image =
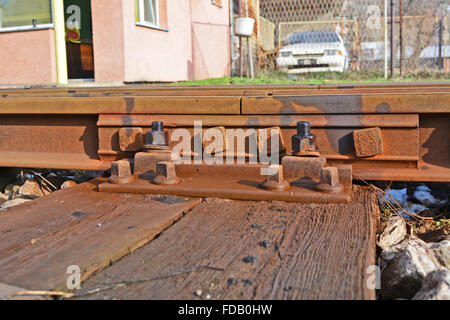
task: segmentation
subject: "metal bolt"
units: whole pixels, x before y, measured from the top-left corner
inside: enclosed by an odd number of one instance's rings
[[[170,185],[179,183],[179,179],[177,178],[176,173],[175,165],[173,162],[169,161],[161,161],[163,162],[158,162],[156,165],[156,176],[154,179],[154,183],[157,184]]]
[[[153,150],[163,148],[167,148],[166,137],[164,130],[164,126],[163,122],[159,121],[156,121],[152,123],[152,129],[151,131],[147,131],[145,135],[145,142],[144,149],[148,151],[149,150]]]
[[[297,122],[297,136],[300,137],[310,136],[310,123],[308,122],[300,121],[302,122]]]
[[[267,190],[276,191],[281,191],[285,190],[289,188],[289,183],[288,183],[284,180],[283,167],[282,165],[272,165],[270,168],[273,170],[274,174],[268,177],[268,179],[262,183],[262,187]]]
[[[320,183],[317,187],[316,189],[320,191],[327,192],[338,192],[342,191],[342,186],[339,182],[339,173],[337,168],[335,167],[326,167],[321,170],[320,175]]]
[[[124,184],[129,183],[135,180],[135,178],[132,174],[132,160],[118,160],[120,161],[116,161],[111,164],[111,175],[108,179],[110,183],[119,184]]]
[[[302,156],[319,156],[315,142],[316,136],[310,133],[310,122],[297,122],[297,135],[292,136],[292,151],[293,155]]]
[[[155,132],[163,132],[164,130],[164,126],[163,122],[159,121],[154,121],[156,122],[152,122],[152,131]]]

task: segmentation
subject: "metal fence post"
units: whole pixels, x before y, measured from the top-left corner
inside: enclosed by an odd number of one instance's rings
[[[386,80],[388,77],[388,54],[389,56],[388,42],[388,0],[384,0],[385,4],[384,19],[385,36],[384,34],[385,46],[385,56],[384,69],[385,76]]]
[[[391,10],[390,14],[391,18],[391,26],[390,45],[391,57],[390,66],[391,70],[389,71],[391,72],[390,77],[393,78],[394,78],[394,70],[395,66],[394,63],[395,59],[394,46],[394,35],[395,19],[394,4],[394,0],[390,0],[390,4]]]

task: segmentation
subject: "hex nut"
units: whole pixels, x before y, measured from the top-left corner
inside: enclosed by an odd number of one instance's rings
[[[132,162],[134,162],[130,159],[125,159],[127,160],[122,160],[116,161],[111,164],[111,175],[108,180],[110,183],[119,184],[127,183],[131,182],[135,180],[135,178],[132,173]]]
[[[156,165],[156,176],[154,179],[154,183],[157,184],[171,185],[174,184],[179,183],[179,179],[177,178],[176,173],[175,165],[173,162],[169,161],[161,161],[163,162],[158,162]]]
[[[338,168],[334,167],[326,167],[321,170],[320,175],[320,182],[317,186],[316,188],[318,191],[327,192],[332,192],[336,193],[342,191],[343,187],[339,182],[339,175]]]

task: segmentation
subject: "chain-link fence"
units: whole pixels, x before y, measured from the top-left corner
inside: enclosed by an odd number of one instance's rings
[[[255,68],[259,71],[280,71],[288,75],[322,72],[356,73],[373,72],[381,76],[394,74],[395,76],[422,73],[447,75],[450,71],[450,0],[444,0],[308,0],[251,0],[249,5],[256,21],[257,29],[253,36],[255,59]],[[244,58],[244,69],[249,60]]]

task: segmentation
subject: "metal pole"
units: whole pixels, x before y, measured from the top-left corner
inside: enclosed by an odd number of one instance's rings
[[[53,20],[55,41],[56,63],[57,79],[57,83],[63,85],[68,83],[67,59],[66,52],[65,29],[64,9],[64,5],[63,0],[52,0],[52,6]]]
[[[395,59],[394,50],[394,29],[395,23],[394,4],[394,0],[390,0],[391,14],[390,12],[391,20],[391,27],[390,46],[391,57],[390,66],[390,77],[393,78],[394,78],[394,67],[395,67],[394,63]]]
[[[234,19],[233,4],[234,0],[229,0],[229,4],[230,26],[230,60],[229,58],[230,64],[230,75],[232,78],[235,74],[234,45]]]
[[[438,51],[439,49],[438,58],[438,62],[439,70],[441,70],[442,72],[443,66],[443,57],[442,53],[443,49],[443,22],[441,18],[439,21],[439,40]]]
[[[252,50],[251,41],[251,37],[252,36],[248,37],[248,58],[249,62],[250,78],[253,79],[254,77],[253,63]],[[248,19],[248,2],[249,1],[245,0],[245,10],[246,16]]]
[[[243,40],[241,36],[239,36],[239,51],[240,69],[240,78],[243,78],[243,70],[244,66],[243,57]],[[239,0],[239,17],[242,17],[242,4],[241,0]]]
[[[399,0],[399,32],[400,58],[400,67],[399,72],[400,70],[400,77],[402,74],[403,56],[403,11],[402,0]]]
[[[384,0],[385,4],[384,16],[385,32],[385,56],[384,71],[385,77],[387,80],[388,76],[388,57],[389,53],[388,44],[388,0]]]

